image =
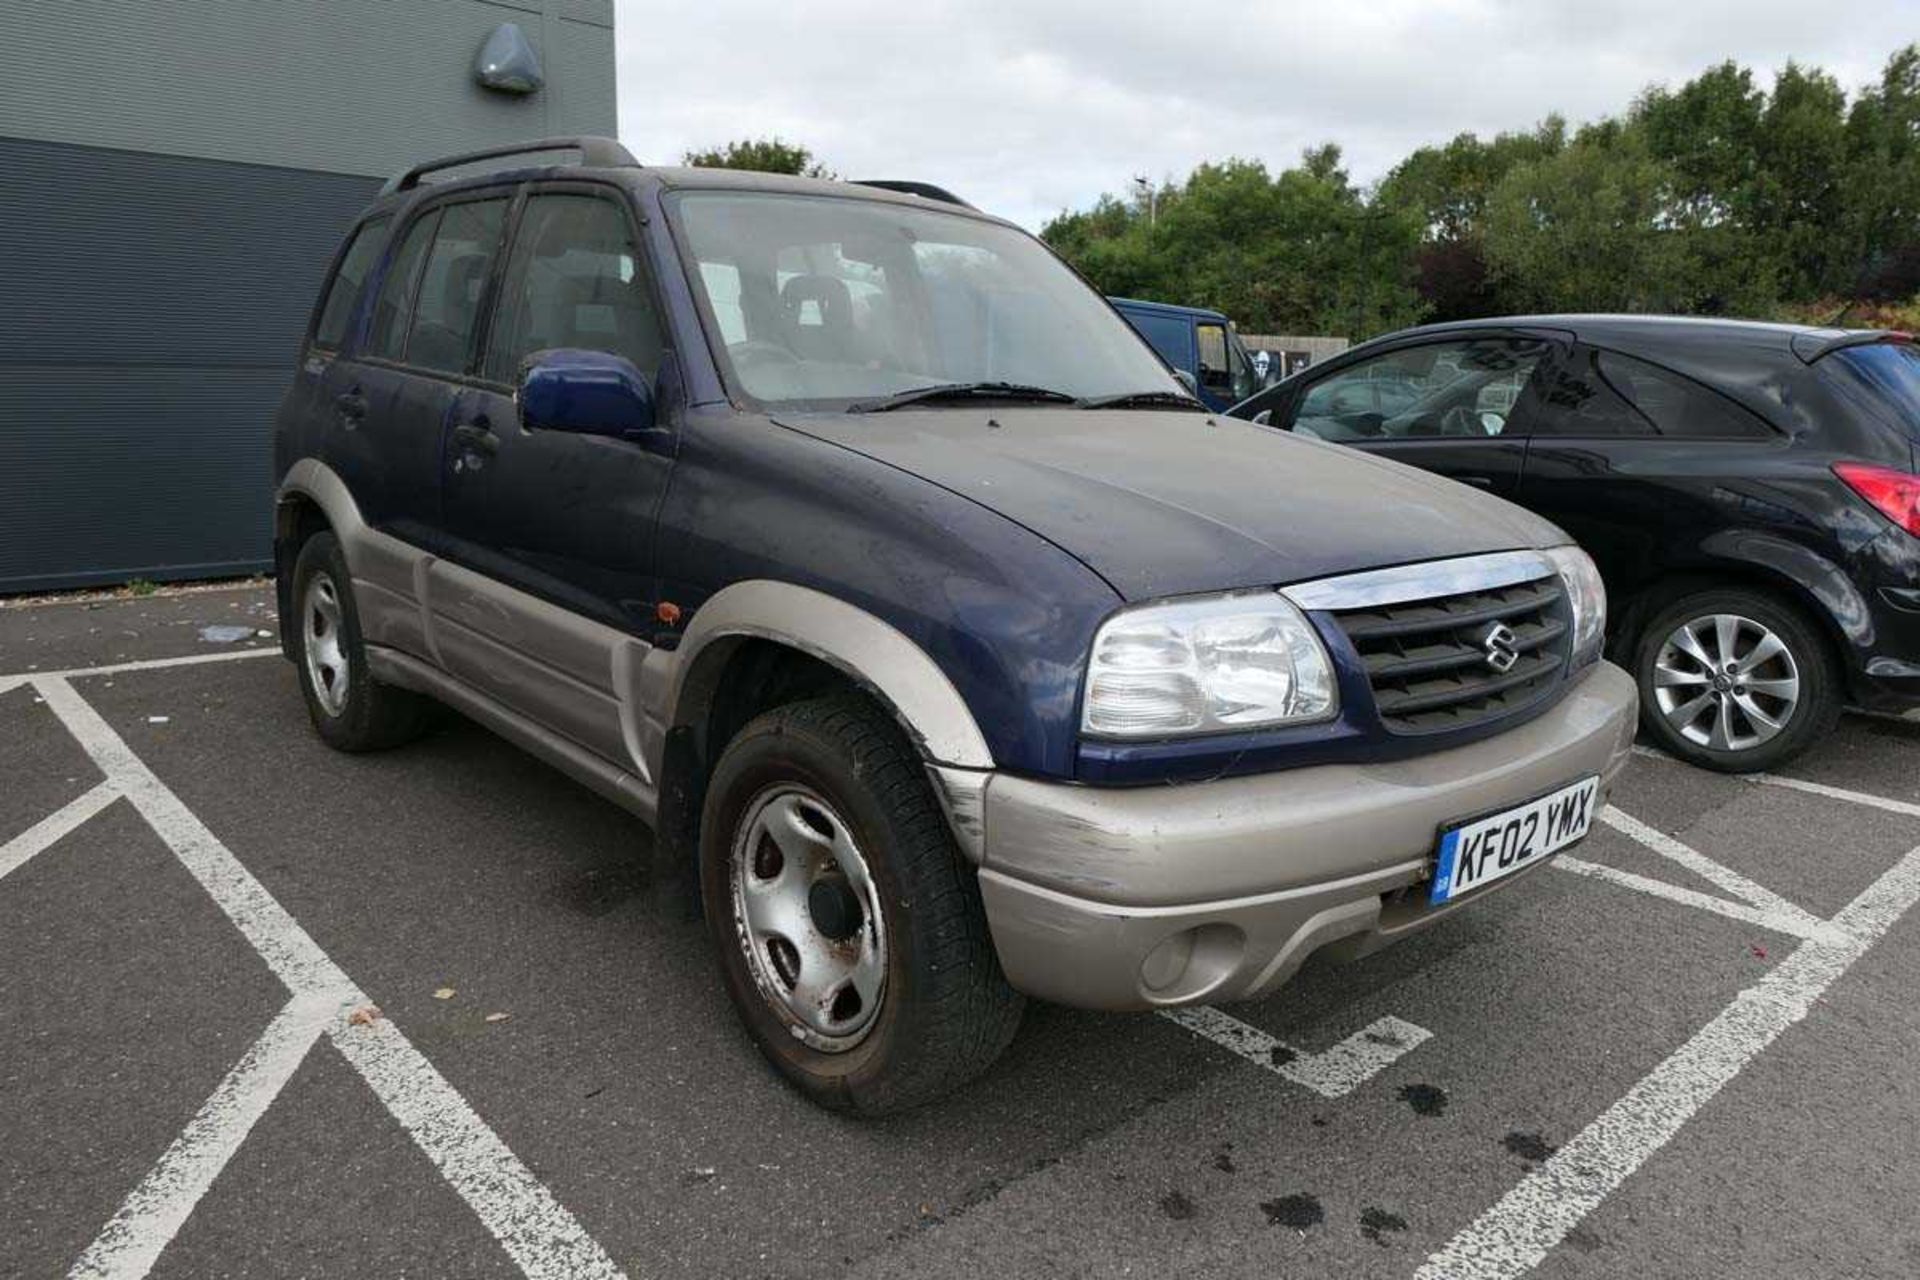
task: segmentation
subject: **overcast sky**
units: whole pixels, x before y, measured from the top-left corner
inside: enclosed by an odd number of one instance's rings
[[[1199,161],[1243,156],[1285,168],[1310,144],[1338,142],[1357,181],[1373,181],[1412,148],[1456,135],[1526,128],[1556,110],[1576,122],[1619,111],[1648,83],[1677,84],[1728,56],[1756,70],[1764,84],[1789,59],[1826,68],[1851,92],[1876,78],[1890,51],[1920,37],[1920,0],[1369,0],[1359,3],[1247,0],[1219,5],[1068,0],[699,0],[691,4],[617,0],[620,136],[643,161],[675,164],[686,150],[772,134],[806,145],[842,176],[916,178],[948,186],[976,204],[1034,228],[1057,212],[1124,189],[1133,174],[1182,177]]]

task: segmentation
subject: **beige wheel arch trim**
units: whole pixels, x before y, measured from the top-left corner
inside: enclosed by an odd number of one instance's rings
[[[825,593],[786,582],[756,579],[730,584],[699,606],[672,656],[673,668],[663,702],[670,710],[665,721],[668,727],[686,722],[691,701],[698,703],[710,692],[693,684],[703,652],[730,639],[757,638],[785,645],[829,663],[888,703],[929,762],[971,769],[991,769],[995,763],[983,735],[957,689],[923,649],[897,629],[876,616]]]

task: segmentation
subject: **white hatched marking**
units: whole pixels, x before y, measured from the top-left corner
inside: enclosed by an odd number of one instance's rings
[[[389,1022],[379,1019],[363,1027],[337,1021],[331,1039],[528,1277],[534,1280],[615,1280],[624,1274],[420,1052]],[[367,1003],[365,996],[216,836],[153,774],[97,712],[61,677],[36,675],[32,682],[114,788],[127,797],[294,995],[295,1006],[318,999],[334,1010]],[[213,1106],[223,1095],[216,1093],[206,1127],[175,1164],[192,1176],[164,1172],[171,1149],[81,1260],[99,1249],[116,1258],[111,1240],[125,1234],[122,1218],[141,1224],[131,1261],[109,1275],[143,1277],[258,1116],[236,1102]],[[249,1083],[272,1080],[267,1064],[234,1069]],[[262,1109],[272,1098],[261,1083],[241,1091]]]
[[[1740,993],[1724,1010],[1575,1137],[1428,1260],[1416,1274],[1416,1280],[1512,1280],[1532,1269],[1589,1213],[1677,1133],[1688,1120],[1787,1028],[1804,1018],[1816,1000],[1920,899],[1920,850],[1910,851],[1833,919],[1834,933],[1804,942],[1760,981]]]
[[[1807,780],[1771,774],[1754,774],[1748,779],[1759,784],[1773,786],[1820,796],[1911,817],[1920,817],[1920,804],[1860,792]]]
[[[0,847],[0,880],[83,824],[119,798],[120,792],[111,782],[102,782]]]
[[[135,1280],[145,1277],[269,1105],[282,1091],[338,1007],[338,1002],[311,996],[296,996],[289,1002],[221,1083],[71,1269],[68,1280]]]
[[[1562,854],[1553,862],[1563,870],[1614,884],[1790,936],[1805,938],[1822,937],[1832,933],[1832,926],[1802,912],[1776,913],[1586,860]]]
[[[1810,927],[1817,928],[1819,922],[1809,913],[1748,878],[1699,852],[1675,838],[1648,825],[1609,805],[1600,815],[1602,822],[1639,843],[1651,851],[1674,862],[1736,897],[1767,914],[1802,921],[1801,929],[1788,932],[1803,932]]]
[[[1329,1099],[1347,1095],[1405,1054],[1431,1038],[1432,1032],[1396,1017],[1383,1017],[1322,1053],[1310,1055],[1209,1005],[1163,1010],[1162,1016],[1254,1063]]]

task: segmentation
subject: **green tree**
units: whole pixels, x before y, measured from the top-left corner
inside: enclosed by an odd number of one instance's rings
[[[777,138],[733,140],[721,147],[684,153],[683,162],[689,166],[733,169],[795,175],[816,178],[833,178],[837,176],[819,163],[808,148],[787,142]]]

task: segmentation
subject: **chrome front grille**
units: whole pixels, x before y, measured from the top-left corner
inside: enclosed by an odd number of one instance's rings
[[[1564,673],[1571,628],[1570,606],[1559,576],[1549,570],[1535,578],[1451,594],[1330,611],[1365,666],[1380,719],[1390,732],[1419,734],[1474,727],[1520,711],[1548,695]]]

